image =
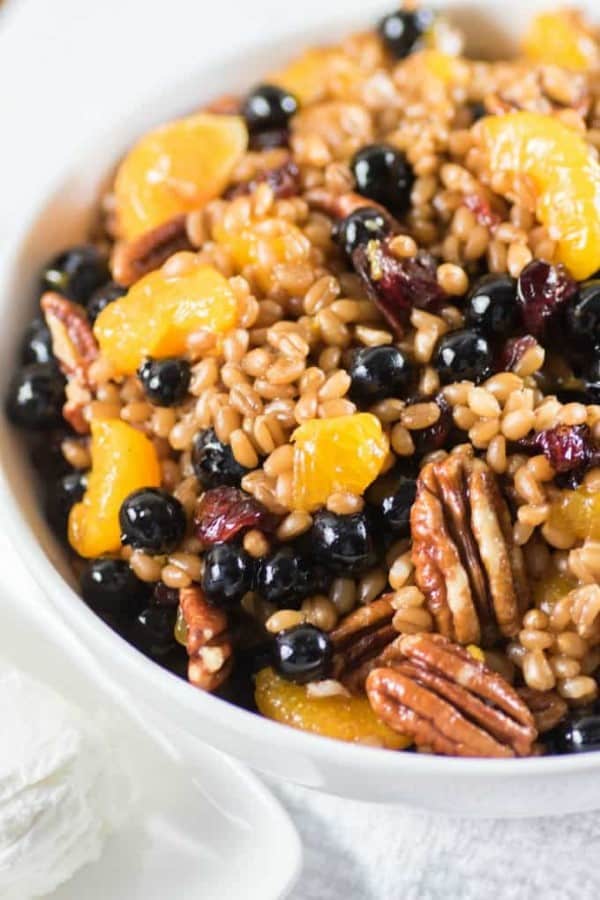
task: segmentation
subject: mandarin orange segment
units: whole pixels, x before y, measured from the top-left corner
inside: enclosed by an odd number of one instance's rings
[[[168,123],[146,134],[130,151],[120,165],[115,182],[115,194],[117,221],[120,236],[129,240],[157,226],[175,216],[195,209],[222,193],[234,167],[246,150],[248,139],[247,131],[243,118],[236,116],[224,116],[201,113]]]
[[[330,494],[339,490],[361,495],[380,473],[390,446],[378,419],[370,413],[358,413],[348,416],[309,420],[296,429],[292,437],[294,442],[293,481],[293,495],[294,509],[312,511],[325,504]]]
[[[143,487],[159,487],[161,480],[161,470],[155,448],[148,438],[130,425],[115,419],[93,421],[91,427],[92,439],[91,446],[92,464],[86,491],[82,501],[75,504],[70,513],[68,531],[69,543],[80,556],[90,558],[119,551],[120,545],[119,509],[124,499],[132,492]]]
[[[575,278],[582,281],[600,268],[600,166],[592,149],[578,133],[552,116],[523,111],[501,116],[494,116],[483,119],[478,126],[488,157],[491,174],[504,173],[510,176],[526,176],[537,191],[536,215],[540,222],[547,227],[551,237],[558,242],[559,261],[565,264]]]
[[[357,743],[363,743],[398,750],[404,749],[411,743],[410,739],[393,731],[376,717],[366,697],[337,695],[317,698],[309,696],[306,686],[292,683],[281,678],[269,667],[257,673],[255,697],[258,709],[266,717],[298,729],[340,740]]]
[[[588,491],[583,485],[575,490],[566,490],[552,503],[549,520],[550,525],[574,534],[577,539],[582,540],[589,539],[600,540],[600,493]]]
[[[536,16],[531,23],[522,42],[522,47],[525,55],[535,62],[559,66],[574,71],[587,71],[598,66],[600,62],[600,47],[594,38],[592,30],[578,11],[570,9],[563,9],[550,12],[542,13]]]
[[[110,360],[118,374],[132,374],[146,357],[162,358],[185,353],[188,335],[201,329],[221,335],[232,329],[237,321],[238,310],[236,298],[227,280],[213,267],[202,264],[179,275],[166,276],[162,270],[151,272],[132,286],[126,295],[105,307],[97,318],[94,328],[103,356]]]
[[[242,272],[247,267],[253,267],[256,279],[261,289],[267,292],[271,286],[273,275],[273,267],[281,263],[304,263],[308,261],[310,250],[310,243],[303,233],[293,224],[283,219],[271,218],[232,228],[226,223],[218,223],[214,229],[214,239],[221,245],[227,247],[231,255],[232,261],[238,272]]]
[[[269,80],[294,94],[302,105],[316,103],[326,97],[328,85],[334,80],[347,91],[362,78],[360,67],[337,47],[319,47],[310,49],[294,60],[284,69],[271,75]]]

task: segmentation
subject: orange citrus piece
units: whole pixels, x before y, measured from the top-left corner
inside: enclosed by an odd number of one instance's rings
[[[92,465],[85,494],[81,502],[76,503],[70,512],[68,534],[70,546],[82,557],[91,558],[104,554],[117,552],[120,548],[119,510],[124,499],[132,492],[143,487],[159,487],[161,480],[160,464],[154,446],[148,438],[130,425],[115,419],[92,421],[91,427],[92,437],[91,447]]]
[[[338,84],[345,87],[346,92],[363,77],[361,68],[337,47],[317,47],[306,51],[282,70],[270,76],[270,82],[279,85],[294,94],[302,106],[315,103],[325,98],[328,86],[334,78]]]
[[[306,685],[300,685],[284,680],[269,667],[257,673],[255,697],[258,709],[263,716],[301,730],[344,741],[374,745],[397,750],[403,749],[411,743],[409,738],[394,731],[376,717],[366,697],[336,695],[327,697],[309,697]]]
[[[236,270],[240,272],[248,266],[253,266],[259,286],[265,292],[269,290],[273,275],[273,266],[282,263],[302,263],[308,261],[310,250],[310,243],[297,226],[283,219],[269,218],[231,230],[225,223],[218,223],[213,230],[213,235],[217,243],[228,248]]]
[[[575,71],[587,71],[598,66],[600,62],[600,47],[594,38],[593,33],[579,12],[571,9],[562,9],[537,15],[531,23],[522,42],[523,53],[532,60],[544,64],[555,65]]]
[[[133,374],[146,357],[162,358],[185,353],[187,336],[201,329],[221,335],[235,326],[238,312],[236,298],[227,280],[213,267],[202,264],[179,275],[166,276],[162,270],[151,272],[132,286],[127,294],[105,307],[97,318],[94,328],[103,356],[110,360],[118,374]]]
[[[337,491],[347,491],[360,496],[377,477],[383,466],[389,446],[378,419],[370,413],[358,413],[353,415],[331,418],[309,420],[296,429],[292,436],[294,442],[293,483],[294,509],[312,511],[325,504],[330,494]]]
[[[553,526],[573,532],[577,539],[582,540],[589,539],[600,540],[600,493],[588,491],[583,485],[575,490],[564,490],[559,498],[552,503],[549,520]]]
[[[119,166],[115,182],[115,193],[117,220],[120,236],[129,240],[157,226],[175,216],[196,209],[206,202],[220,195],[226,186],[233,168],[246,150],[248,139],[247,131],[243,118],[236,116],[225,116],[200,113],[168,123],[146,134],[130,151]]]
[[[547,115],[523,111],[504,115],[484,118],[479,124],[480,133],[488,155],[491,172],[527,176],[537,191],[536,215],[540,222],[547,227],[551,237],[558,242],[559,261],[564,263],[576,279],[584,280],[600,268],[600,166],[592,149],[578,133],[555,118]]]

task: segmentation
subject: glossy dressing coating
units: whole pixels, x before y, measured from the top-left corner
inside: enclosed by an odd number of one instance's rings
[[[551,116],[529,112],[517,112],[502,116],[493,116],[483,119],[479,125],[481,137],[488,154],[491,172],[527,177],[534,184],[537,194],[536,216],[548,229],[552,238],[558,241],[558,260],[565,264],[575,278],[582,281],[600,269],[600,166],[591,148],[578,133]]]
[[[148,438],[130,425],[115,419],[94,421],[91,426],[92,438],[91,445],[92,465],[84,498],[72,508],[69,518],[68,536],[70,545],[82,557],[91,558],[107,553],[117,552],[120,548],[119,510],[124,499],[132,492],[142,487],[159,487],[161,479],[160,466],[154,446]]]
[[[389,449],[387,438],[383,434],[379,420],[371,413],[359,413],[351,416],[309,420],[294,431],[293,438],[295,443],[294,452],[293,477],[294,507],[300,510],[312,511],[325,504],[330,494],[337,491],[345,491],[361,495],[380,473]]]
[[[168,123],[146,134],[129,152],[118,169],[115,184],[115,197],[118,229],[121,236],[129,240],[157,226],[175,216],[195,209],[219,195],[226,187],[231,171],[246,149],[248,138],[246,126],[242,118],[237,116],[220,116],[201,113]]]
[[[160,270],[152,272],[136,283],[125,296],[106,307],[99,315],[93,328],[103,355],[110,360],[119,374],[133,374],[146,357],[161,358],[185,354],[188,335],[201,329],[221,335],[235,326],[237,319],[237,302],[227,280],[212,266],[199,265],[183,274],[168,277]]]

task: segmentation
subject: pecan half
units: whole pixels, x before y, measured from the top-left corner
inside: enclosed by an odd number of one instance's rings
[[[233,666],[233,652],[228,630],[227,617],[223,611],[209,603],[198,584],[185,588],[181,588],[179,594],[180,608],[188,629],[187,643],[186,645],[189,658],[188,669],[188,678],[191,684],[205,691],[214,691],[227,679]]]
[[[533,716],[516,692],[503,678],[472,657],[467,651],[440,635],[417,634],[403,636],[395,641],[395,649],[405,658],[393,662],[393,666],[373,669],[366,681],[367,696],[375,713],[394,730],[412,737],[416,745],[446,755],[469,757],[506,757],[530,755],[537,733]]]
[[[111,267],[114,280],[124,287],[128,287],[145,275],[158,268],[176,252],[193,249],[188,237],[186,227],[186,215],[182,214],[175,217],[130,241],[117,244],[111,260]]]
[[[514,543],[509,511],[492,470],[482,461],[473,457],[472,451],[461,448],[441,461],[428,464],[422,469],[417,482],[417,495],[411,511],[412,554],[417,584],[425,596],[440,633],[462,644],[472,643],[490,646],[501,636],[512,637],[519,631],[521,614],[528,604],[528,589],[522,552]]]
[[[406,231],[397,220],[391,215],[387,209],[376,202],[365,197],[355,192],[347,192],[343,194],[336,194],[328,189],[319,187],[308,191],[304,196],[309,206],[325,213],[334,218],[344,219],[353,212],[360,208],[368,207],[377,209],[385,219],[394,234]]]
[[[567,703],[555,691],[541,691],[526,687],[520,687],[516,691],[532,713],[538,732],[542,734],[552,729],[561,722],[563,718],[567,715],[568,709]]]
[[[98,345],[84,309],[56,292],[45,292],[41,298],[40,305],[52,338],[52,351],[63,373],[69,378],[74,378],[84,385],[89,385],[88,374],[90,365],[98,356]]]
[[[339,680],[350,690],[355,693],[363,690],[365,678],[382,651],[398,635],[391,623],[395,612],[388,596],[382,596],[369,604],[358,608],[346,616],[338,626],[330,634],[334,649],[333,666],[333,677]]]

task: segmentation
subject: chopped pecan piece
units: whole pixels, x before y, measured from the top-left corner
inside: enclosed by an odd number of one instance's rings
[[[124,287],[128,287],[145,275],[158,268],[176,252],[193,249],[188,237],[186,227],[186,216],[182,214],[175,217],[130,241],[117,244],[111,260],[111,267],[114,280]]]
[[[81,306],[54,292],[45,292],[41,298],[40,305],[52,338],[52,347],[53,353],[63,373],[69,378],[74,378],[84,385],[88,385],[88,371],[91,364],[98,356],[98,345],[84,310]]]
[[[188,671],[188,678],[191,684],[205,691],[214,691],[228,678],[233,665],[233,652],[229,634],[226,613],[209,603],[199,585],[193,585],[189,587],[180,589],[179,601],[182,614],[188,628],[187,649],[189,658]]]
[[[382,651],[397,635],[392,623],[395,611],[390,602],[391,595],[381,597],[364,606],[360,607],[348,614],[330,634],[334,649],[333,666],[333,677],[339,680],[350,690],[356,693],[364,689],[365,678]]]
[[[394,730],[412,737],[418,747],[429,748],[441,754],[468,757],[506,757],[530,755],[537,734],[533,716],[516,692],[503,678],[472,657],[468,652],[440,635],[417,634],[404,636],[395,641],[394,648],[402,656],[389,667],[374,669],[367,678],[366,687],[370,703],[376,714]]]
[[[368,207],[377,209],[385,219],[392,233],[396,234],[406,231],[387,209],[376,202],[355,192],[348,192],[341,194],[337,194],[326,188],[312,188],[304,195],[309,206],[325,213],[333,218],[343,219],[358,209]]]
[[[417,495],[411,511],[412,554],[417,584],[426,597],[440,633],[462,644],[474,643],[489,647],[501,637],[515,636],[520,626],[521,613],[528,606],[528,589],[522,552],[514,543],[509,510],[491,470],[484,462],[473,457],[472,451],[462,448],[439,462],[430,463],[423,468],[417,481]]]
[[[555,691],[541,691],[526,687],[520,687],[516,691],[532,713],[538,731],[541,735],[557,726],[567,714],[568,710],[567,704]]]

